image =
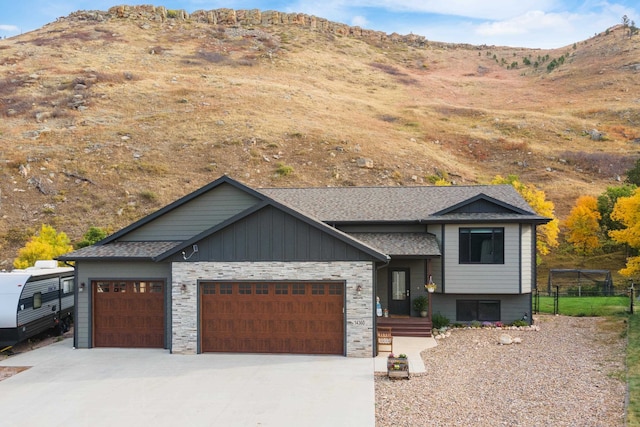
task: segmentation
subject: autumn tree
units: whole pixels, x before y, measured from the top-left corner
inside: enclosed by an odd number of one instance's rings
[[[620,197],[617,201],[611,214],[612,219],[620,222],[625,227],[621,229],[609,231],[610,237],[615,241],[621,244],[627,244],[633,248],[640,249],[640,188],[637,188],[630,197]],[[621,274],[628,277],[640,273],[640,256],[632,256],[627,259],[626,267],[620,270]]]
[[[541,226],[537,227],[537,242],[536,240],[537,252],[540,255],[547,255],[552,247],[558,247],[559,222],[554,213],[554,203],[546,199],[546,195],[542,190],[538,190],[533,184],[525,184],[519,181],[518,177],[514,175],[510,175],[505,178],[498,175],[492,180],[492,184],[507,184],[512,185],[529,204],[537,214],[544,217],[551,218],[551,221]]]
[[[73,248],[67,235],[63,232],[58,233],[52,226],[43,224],[39,233],[32,237],[22,248],[18,250],[18,256],[13,263],[15,268],[26,268],[35,265],[36,260],[49,260],[66,253],[70,252]]]
[[[633,184],[625,184],[621,186],[607,187],[606,191],[597,197],[597,207],[600,214],[600,221],[599,221],[602,232],[607,236],[609,231],[623,228],[623,225],[618,221],[613,220],[610,216],[617,201],[620,197],[629,197],[637,187]]]
[[[564,224],[567,229],[567,241],[573,245],[576,253],[585,256],[590,254],[600,246],[600,242],[599,233],[600,229],[599,222],[601,216],[598,210],[598,203],[596,198],[592,196],[580,196],[577,200],[568,217]]]

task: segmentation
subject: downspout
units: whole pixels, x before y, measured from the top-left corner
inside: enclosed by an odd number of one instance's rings
[[[64,264],[70,267],[74,268],[74,315],[73,322],[74,320],[73,343],[73,349],[79,348],[77,346],[77,331],[76,322],[78,318],[78,301],[79,297],[78,293],[79,285],[78,275],[78,271],[75,265],[68,262],[69,261],[64,261]]]

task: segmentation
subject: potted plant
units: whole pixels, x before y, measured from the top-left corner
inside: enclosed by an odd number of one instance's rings
[[[413,303],[413,307],[416,312],[419,312],[421,317],[427,317],[428,299],[425,295],[422,295],[415,298],[414,297]]]
[[[392,352],[388,357],[387,362],[387,373],[389,378],[409,378],[409,364],[408,359],[406,354],[401,354],[398,356],[396,358]]]

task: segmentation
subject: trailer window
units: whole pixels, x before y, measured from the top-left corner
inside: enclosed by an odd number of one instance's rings
[[[72,293],[74,290],[74,281],[73,279],[63,280],[63,293],[65,294]]]
[[[42,305],[42,296],[41,292],[36,292],[38,293],[34,293],[33,298],[33,309],[37,309],[41,307]]]

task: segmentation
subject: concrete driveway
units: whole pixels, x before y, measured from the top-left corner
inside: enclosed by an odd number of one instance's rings
[[[32,367],[0,383],[0,423],[7,426],[150,426],[230,426],[374,426],[374,360],[333,356],[266,355],[232,354],[173,355],[164,350],[132,349],[106,349],[74,350],[70,339],[0,361],[0,366],[28,366]]]

